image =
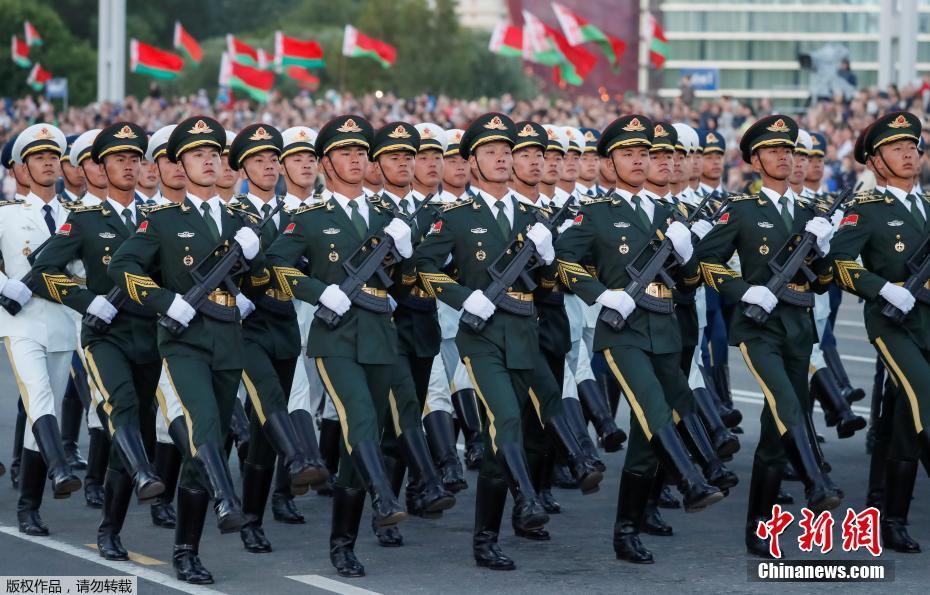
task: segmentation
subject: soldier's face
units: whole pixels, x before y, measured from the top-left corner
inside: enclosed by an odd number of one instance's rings
[[[96,189],[105,189],[107,185],[107,181],[106,174],[102,165],[94,162],[89,156],[81,161],[80,166],[83,172],[85,179],[89,185]]]
[[[378,166],[377,162],[369,162],[367,166],[364,180],[366,184],[372,187],[380,187],[383,183],[383,179],[380,167]]]
[[[141,157],[135,153],[121,152],[105,156],[103,164],[109,184],[123,191],[134,190],[136,186],[139,176],[141,161]]]
[[[616,184],[616,176],[609,157],[599,157],[599,177],[604,184],[611,187]]]
[[[565,154],[561,171],[561,180],[569,182],[575,182],[579,176],[580,153],[573,151],[569,151]]]
[[[673,184],[681,183],[685,178],[684,169],[685,171],[686,158],[686,154],[682,151],[675,150],[672,156],[669,182]]]
[[[795,152],[792,161],[792,171],[789,179],[789,183],[795,185],[802,184],[806,178],[809,160],[806,154]]]
[[[466,160],[457,154],[443,158],[443,180],[445,184],[457,187],[463,187],[467,184],[470,174]]]
[[[306,188],[312,186],[316,178],[318,170],[318,162],[315,154],[308,151],[302,151],[288,156],[282,160],[281,165],[282,173],[286,173],[292,182],[302,187]]]
[[[703,176],[709,179],[714,180],[721,179],[723,172],[723,154],[716,152],[704,154],[702,165]]]
[[[554,185],[561,179],[564,160],[564,156],[562,152],[555,150],[547,150],[544,155],[544,169],[542,182],[548,185]]]
[[[824,172],[824,157],[820,156],[811,156],[808,160],[808,166],[805,181],[812,183],[818,183],[822,180]]]
[[[696,179],[700,177],[703,167],[703,154],[699,152],[695,152],[690,155],[689,163],[690,161],[690,168],[689,179]]]
[[[166,187],[175,190],[184,190],[187,182],[187,177],[180,163],[171,162],[166,156],[161,156],[156,159],[156,165],[161,184]]]
[[[407,151],[396,151],[379,156],[378,161],[382,174],[383,179],[393,186],[405,187],[412,183],[414,175],[415,162],[419,160],[411,153]]]
[[[143,160],[140,165],[140,169],[138,181],[138,186],[143,189],[150,190],[154,189],[157,185],[158,177],[157,167],[154,163],[147,160]]]
[[[652,183],[662,187],[668,184],[671,174],[674,151],[655,151],[650,154],[648,173],[648,180]]]
[[[428,186],[433,186],[438,185],[442,178],[443,174],[443,159],[441,151],[437,150],[430,150],[418,152],[415,162],[415,177],[421,183]]]
[[[580,156],[579,165],[579,171],[578,178],[587,182],[593,182],[597,177],[599,161],[599,157],[595,151],[590,150]]]
[[[34,183],[44,187],[52,186],[60,175],[60,158],[56,153],[49,151],[43,151],[26,157],[25,162],[29,174]]]
[[[628,147],[616,149],[611,152],[611,156],[613,167],[616,173],[618,184],[624,184],[630,189],[640,188],[646,180],[650,162],[650,155],[647,147]]]
[[[229,162],[228,153],[220,156],[221,172],[216,181],[216,186],[220,188],[227,189],[232,188],[238,179],[238,173],[230,167]]]
[[[879,147],[877,151],[878,155],[873,161],[885,179],[897,178],[905,179],[914,177],[918,171],[919,157],[916,145],[912,140],[902,139]]]
[[[509,181],[513,164],[512,147],[503,141],[493,141],[477,147],[472,153],[469,161],[474,161],[474,167],[486,181],[494,183],[505,183]]]
[[[514,176],[519,180],[530,185],[537,185],[542,179],[544,159],[543,151],[536,147],[527,147],[519,150],[513,154],[513,168]]]
[[[189,181],[197,186],[206,187],[214,186],[218,178],[220,163],[220,153],[216,148],[208,147],[198,147],[182,153],[180,161]]]
[[[339,180],[349,184],[358,184],[363,181],[368,165],[366,149],[360,146],[346,146],[331,150],[323,159],[323,164],[328,176],[332,179]]]
[[[244,162],[242,168],[245,172],[250,182],[254,184],[264,191],[273,191],[279,175],[279,163],[278,156],[274,151],[268,150],[264,150],[256,153],[248,157]]]
[[[76,189],[80,189],[84,186],[85,182],[81,169],[71,165],[70,160],[65,160],[61,162],[62,175],[67,184]]]
[[[769,176],[773,179],[780,181],[787,180],[792,170],[793,154],[794,153],[791,147],[782,146],[778,147],[763,147],[758,149],[754,154],[751,161],[752,162],[753,170],[760,174]]]

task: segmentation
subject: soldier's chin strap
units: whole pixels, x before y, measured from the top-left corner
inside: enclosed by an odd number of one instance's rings
[[[345,185],[349,186],[353,186],[355,184],[352,184],[339,175],[331,159],[328,155],[324,155],[324,158],[328,159],[330,163],[330,167],[332,171],[332,175]],[[362,183],[364,185],[364,178]]]
[[[32,173],[29,159],[28,158],[23,162],[26,167],[26,171],[29,176],[31,183],[44,188],[53,187],[54,185],[54,181],[52,184],[46,185],[39,183],[36,177]]]
[[[536,188],[537,185],[528,182],[522,178],[518,175],[515,168],[512,168],[512,174],[514,178],[515,178],[525,185],[531,188]]]
[[[765,176],[766,176],[771,179],[776,180],[777,180],[777,178],[771,175],[767,170],[764,165],[764,163],[761,157],[756,154],[758,156],[758,160],[760,168]],[[790,183],[789,185],[789,190],[790,188]]]
[[[877,157],[881,160],[885,167],[896,177],[900,179],[907,179],[907,177],[899,175],[884,158],[880,147],[876,149],[876,154],[871,156],[874,158]]]

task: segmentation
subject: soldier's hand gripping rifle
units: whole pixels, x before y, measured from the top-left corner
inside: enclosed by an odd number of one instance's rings
[[[780,301],[803,307],[813,306],[812,296],[806,292],[800,292],[788,286],[800,270],[810,283],[818,278],[808,266],[807,261],[817,251],[817,238],[812,232],[805,232],[790,237],[768,264],[774,274],[765,285]],[[757,304],[748,304],[744,309],[744,315],[760,325],[765,324],[771,314]],[[832,216],[848,199],[853,192],[853,188],[847,188],[831,205],[826,212],[818,216],[830,221]]]
[[[506,293],[519,279],[531,293],[537,286],[528,273],[544,264],[532,241],[517,238],[511,241],[503,252],[492,261],[487,269],[491,282],[482,292],[497,308],[522,316],[530,316],[534,310],[533,302],[526,302],[513,298]],[[565,213],[570,210],[575,199],[571,196],[559,210],[547,219],[536,213],[538,222],[543,224],[550,232],[558,225]],[[486,320],[468,312],[463,312],[460,320],[475,332],[481,332],[487,324]],[[513,256],[504,266],[503,258]]]
[[[393,238],[383,230],[381,232],[368,238],[342,265],[348,276],[338,285],[348,298],[352,304],[366,310],[378,313],[387,313],[391,312],[389,301],[362,291],[366,283],[376,275],[385,288],[390,287],[393,282],[384,269],[384,261],[389,257],[398,262],[402,259],[397,251]],[[313,315],[332,329],[341,322],[342,316],[320,303]],[[426,207],[435,195],[430,192],[412,213],[399,216],[408,226],[415,220],[420,211]]]
[[[0,307],[7,311],[10,315],[15,316],[21,311],[22,305],[14,299],[0,295]],[[56,234],[53,234],[48,238],[27,256],[27,260],[31,266],[41,251]],[[34,290],[33,281],[33,274],[31,270],[20,278],[20,282],[27,286],[30,290]]]
[[[930,291],[926,288],[930,275],[930,238],[927,238],[909,260],[908,265],[911,274],[903,285],[919,302],[930,304]],[[882,298],[885,302],[881,310],[881,314],[889,318],[897,324],[902,324],[907,316],[904,312]]]
[[[194,269],[190,273],[195,283],[182,297],[194,310],[200,310],[208,300],[210,294],[224,283],[231,290],[235,289],[230,279],[231,275],[240,274],[248,270],[248,266],[242,253],[241,246],[236,242],[232,242],[225,254],[205,273],[200,270],[207,260],[202,261],[200,265]],[[174,319],[166,315],[162,315],[158,320],[158,324],[176,336],[184,332],[186,327]],[[279,212],[283,205],[281,200],[270,213],[256,226],[250,225],[244,217],[242,221],[260,236],[261,230]],[[221,242],[210,253],[215,253],[225,247],[225,242]]]

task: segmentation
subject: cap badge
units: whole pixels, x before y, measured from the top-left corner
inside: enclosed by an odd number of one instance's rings
[[[353,132],[355,133],[362,132],[362,129],[355,123],[354,119],[350,118],[345,121],[345,123],[337,129],[338,132],[347,133]]]
[[[635,117],[630,120],[628,124],[621,129],[628,132],[640,132],[645,130],[645,127],[642,125],[637,117]]]
[[[903,114],[899,114],[893,121],[888,124],[888,127],[896,129],[899,128],[905,128],[909,126],[909,124],[907,120]]]
[[[263,126],[259,126],[255,131],[249,138],[249,140],[257,141],[264,140],[270,140],[274,138]]]
[[[654,130],[654,137],[664,137],[668,136],[668,132],[665,129],[661,124],[656,124]]]
[[[496,130],[507,130],[505,125],[499,116],[494,116],[491,120],[484,125],[485,129]]]
[[[772,132],[790,132],[790,128],[786,124],[783,119],[779,118],[772,125],[767,127],[766,129]]]
[[[398,125],[392,132],[388,134],[389,137],[397,139],[402,138],[406,139],[412,137],[406,130],[403,125]]]
[[[35,140],[39,140],[50,139],[54,138],[53,133],[46,127],[42,127],[35,135]]]
[[[537,133],[530,124],[526,124],[520,132],[518,132],[518,137],[537,137],[538,135]]]
[[[197,121],[192,128],[187,131],[191,134],[206,134],[214,132],[207,124],[204,120],[198,120]]]
[[[123,139],[133,139],[137,138],[137,136],[129,125],[125,125],[117,132],[113,134],[114,138]]]

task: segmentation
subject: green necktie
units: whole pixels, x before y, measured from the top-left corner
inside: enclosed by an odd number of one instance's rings
[[[408,199],[406,198],[402,198],[399,202],[399,206],[402,214],[407,215],[409,211],[408,210],[409,205],[410,203]]]
[[[135,224],[132,217],[132,211],[129,207],[123,209],[122,215],[126,226],[131,234],[135,229]]]
[[[788,196],[781,196],[778,201],[780,208],[780,213],[783,220],[786,226],[789,231],[793,228],[793,219],[789,210],[788,205]]]
[[[906,198],[912,216],[919,226],[922,227],[925,225],[925,220],[924,216],[917,205],[917,197],[912,194],[908,194]]]
[[[651,222],[645,212],[641,205],[642,199],[638,195],[634,195],[631,199],[634,207],[635,212],[641,221],[647,229],[651,228]]]
[[[200,205],[200,210],[202,211],[204,220],[209,231],[212,239],[215,242],[219,240],[220,235],[219,230],[210,212],[210,205],[205,201]]]
[[[264,203],[260,209],[262,214],[262,220],[266,220],[271,212],[273,207],[268,203]],[[274,221],[268,224],[273,227],[276,227]]]
[[[496,205],[497,209],[496,219],[497,223],[500,228],[502,233],[505,238],[509,238],[511,230],[510,222],[506,215],[503,199],[498,201]]]
[[[367,238],[367,232],[368,228],[363,217],[361,216],[357,202],[354,200],[350,200],[348,205],[351,211],[350,220],[361,238]]]

